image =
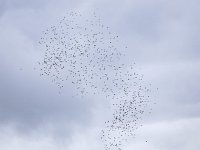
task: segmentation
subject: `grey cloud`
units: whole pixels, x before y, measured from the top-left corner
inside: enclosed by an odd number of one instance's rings
[[[41,136],[39,132],[46,132],[54,134],[58,137],[64,133],[63,137],[77,138],[85,134],[84,129],[95,128],[100,125],[93,122],[96,119],[93,113],[98,113],[96,109],[97,102],[71,98],[74,93],[71,86],[65,88],[66,93],[59,95],[56,88],[45,79],[39,78],[36,73],[27,69],[37,59],[41,57],[41,52],[35,46],[42,30],[59,20],[57,16],[61,17],[66,11],[71,9],[85,12],[98,9],[98,11],[103,20],[115,33],[119,33],[122,42],[126,43],[130,47],[126,52],[130,60],[134,59],[144,74],[147,81],[159,88],[157,98],[157,105],[154,106],[153,114],[146,117],[144,123],[145,127],[141,129],[133,143],[128,149],[132,149],[136,147],[143,150],[150,148],[171,149],[176,145],[173,141],[167,142],[172,136],[174,141],[181,136],[183,140],[180,140],[177,149],[181,149],[181,143],[188,142],[186,150],[197,150],[198,143],[192,135],[198,131],[198,127],[199,121],[189,120],[194,117],[198,118],[200,114],[199,107],[199,91],[200,87],[198,83],[200,73],[199,62],[200,55],[199,50],[199,1],[193,0],[185,2],[178,0],[172,2],[155,0],[147,1],[87,1],[83,2],[79,1],[27,1],[23,0],[11,1],[3,1],[0,1],[0,14],[1,18],[0,35],[0,83],[0,129],[2,133],[5,127],[14,125],[19,133],[13,132],[12,137],[21,138],[22,133],[29,135],[30,132],[36,132],[36,137]],[[53,144],[36,142],[38,150],[44,145],[53,150],[65,147],[81,149],[82,147],[76,147],[76,141],[71,145],[60,146],[55,140]],[[0,148],[12,149],[4,134],[1,133]],[[23,145],[30,144],[31,139],[23,139],[21,145],[18,145],[18,149],[27,147]],[[150,132],[154,141],[149,140],[150,144],[146,147],[144,141]],[[70,133],[76,129],[76,125],[82,128],[76,135]],[[177,134],[173,126],[168,127],[170,123],[180,129]],[[162,133],[169,128],[170,134]],[[163,141],[160,147],[160,136]],[[186,139],[189,134],[192,139]],[[7,144],[1,142],[5,140]],[[22,72],[19,68],[23,68]],[[153,123],[152,127],[149,123]],[[93,134],[90,138],[94,138]],[[83,136],[82,139],[87,138]],[[187,132],[183,129],[186,128]]]
[[[151,121],[172,120],[180,118],[200,117],[199,104],[199,99],[200,95],[197,89],[200,89],[199,85],[196,81],[198,80],[200,71],[199,66],[199,61],[183,61],[174,63],[174,62],[162,64],[157,64],[146,65],[142,66],[146,80],[154,83],[154,86],[159,88],[157,94],[155,91],[157,101],[157,105],[154,106],[155,108],[151,117]]]
[[[6,8],[6,1],[2,0],[4,1],[0,1],[0,18],[2,16]]]
[[[24,8],[22,9],[26,8],[37,9],[47,4],[47,2],[52,2],[50,1],[44,0],[40,1],[36,0],[37,1],[25,0],[1,0],[1,2],[5,4],[7,10],[8,9],[17,9]]]
[[[6,36],[0,38],[1,43],[0,60],[0,75],[1,73],[0,80],[1,84],[0,85],[0,126],[6,126],[10,125],[15,126],[18,132],[28,134],[34,132],[41,128],[45,128],[45,126],[52,126],[56,130],[51,134],[55,134],[59,137],[63,134],[68,137],[71,133],[74,125],[86,126],[90,126],[92,122],[93,115],[92,110],[95,106],[94,102],[89,100],[85,101],[79,98],[73,98],[73,89],[70,85],[65,88],[62,92],[63,94],[59,95],[59,91],[57,87],[50,82],[47,78],[43,78],[39,77],[39,73],[37,65],[37,61],[42,53],[38,50],[36,50],[31,40],[20,32],[13,30],[9,31],[7,27],[1,35]],[[6,34],[7,33],[12,37],[7,37]]]
[[[177,0],[173,2],[173,4],[166,1],[140,1],[142,2],[134,1],[128,1],[125,3],[114,5],[116,9],[120,10],[120,14],[117,13],[109,14],[113,16],[110,21],[111,25],[118,31],[123,38],[125,38],[129,45],[130,49],[126,50],[129,54],[139,61],[143,63],[146,61],[166,61],[190,59],[198,59],[200,55],[198,50],[199,46],[197,39],[199,39],[199,27],[198,10],[199,2],[195,0],[189,2],[183,3]]]
[[[63,95],[59,95],[58,89],[52,87],[52,85],[46,83],[41,80],[35,79],[30,76],[24,75],[18,69],[16,72],[12,71],[9,72],[4,70],[4,71],[1,75],[0,97],[1,101],[0,110],[0,120],[1,124],[16,124],[20,129],[22,126],[24,131],[34,130],[42,125],[47,124],[64,124],[68,126],[67,132],[69,132],[73,124],[77,124],[85,126],[90,124],[92,116],[91,111],[92,104],[80,99],[76,99],[72,98],[72,94],[69,86],[66,90]],[[6,74],[13,74],[11,76]]]

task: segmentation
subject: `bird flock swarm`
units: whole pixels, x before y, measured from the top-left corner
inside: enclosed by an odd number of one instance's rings
[[[100,18],[94,12],[88,20],[79,13],[75,12],[69,12],[61,19],[57,25],[50,27],[44,31],[39,43],[45,51],[44,56],[42,61],[38,62],[40,67],[41,76],[49,76],[52,82],[56,84],[61,89],[62,89],[66,80],[71,82],[71,84],[75,87],[77,94],[83,96],[88,94],[99,95],[99,94],[104,95],[110,104],[112,114],[112,118],[106,121],[105,122],[105,126],[101,132],[101,139],[106,150],[121,150],[123,145],[126,141],[134,136],[135,131],[140,125],[139,121],[144,115],[147,106],[151,103],[150,99],[151,85],[143,83],[143,76],[135,71],[135,63],[127,65],[121,60],[125,59],[125,55],[122,54],[122,50],[128,48],[120,43],[119,37],[111,32],[109,27],[105,26]]]

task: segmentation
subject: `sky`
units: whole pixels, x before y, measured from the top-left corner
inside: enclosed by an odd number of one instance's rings
[[[151,83],[153,88],[158,88],[158,91],[153,94],[156,103],[153,107],[152,114],[145,116],[142,121],[143,126],[138,129],[135,137],[125,145],[123,150],[198,150],[200,146],[199,142],[200,136],[199,125],[200,127],[200,86],[199,82],[200,70],[200,27],[199,12],[200,2],[197,0],[188,0],[184,1],[178,0],[127,0],[121,1],[115,0],[41,0],[0,0],[0,149],[3,150],[59,150],[103,150],[102,145],[97,134],[106,114],[107,102],[99,97],[88,96],[83,99],[79,98],[73,97],[74,89],[69,85],[65,86],[61,95],[55,85],[50,82],[48,78],[40,77],[37,70],[34,70],[37,61],[41,59],[43,55],[43,51],[38,48],[38,41],[43,30],[58,22],[68,11],[75,11],[89,13],[95,11],[102,19],[104,24],[108,25],[114,33],[118,34],[122,42],[130,47],[124,51],[128,60],[133,60],[148,83]]]

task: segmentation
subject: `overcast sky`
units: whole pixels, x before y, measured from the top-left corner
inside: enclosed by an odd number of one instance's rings
[[[200,86],[199,82],[200,72],[200,0],[188,0],[184,1],[178,0],[125,0],[121,1],[113,0],[8,0],[0,0],[0,150],[7,150],[103,150],[101,143],[98,138],[97,133],[106,114],[105,107],[107,105],[105,101],[95,97],[86,97],[83,99],[72,97],[74,92],[70,85],[64,87],[62,95],[59,95],[58,90],[48,79],[40,77],[34,69],[37,61],[41,59],[43,52],[38,49],[37,43],[41,35],[42,31],[59,21],[68,11],[76,11],[89,13],[95,11],[102,19],[104,24],[110,26],[111,30],[119,35],[121,41],[129,47],[126,53],[127,59],[134,60],[141,73],[143,73],[145,80],[153,85],[153,89],[158,87],[159,91],[154,93],[154,97],[157,103],[153,108],[152,114],[147,116],[142,120],[143,126],[137,132],[135,138],[124,147],[124,150],[198,150],[200,146]]]

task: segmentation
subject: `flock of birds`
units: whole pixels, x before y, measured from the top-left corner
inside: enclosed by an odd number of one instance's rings
[[[105,127],[101,132],[101,139],[106,150],[120,150],[125,141],[134,136],[135,131],[140,125],[139,121],[145,113],[145,108],[150,104],[150,85],[143,82],[143,75],[141,75],[134,70],[135,64],[127,65],[121,61],[125,59],[125,55],[120,52],[128,47],[120,45],[119,37],[110,32],[110,28],[102,24],[102,20],[94,13],[89,19],[85,19],[80,13],[74,12],[68,12],[65,17],[61,19],[57,25],[50,27],[44,31],[39,43],[45,50],[44,59],[39,63],[41,72],[41,76],[49,76],[53,83],[54,83],[61,89],[62,89],[66,80],[71,82],[77,91],[77,94],[82,95],[92,94],[96,95],[100,94],[105,96],[106,99],[108,99],[111,106],[112,118],[109,120],[105,121]]]

